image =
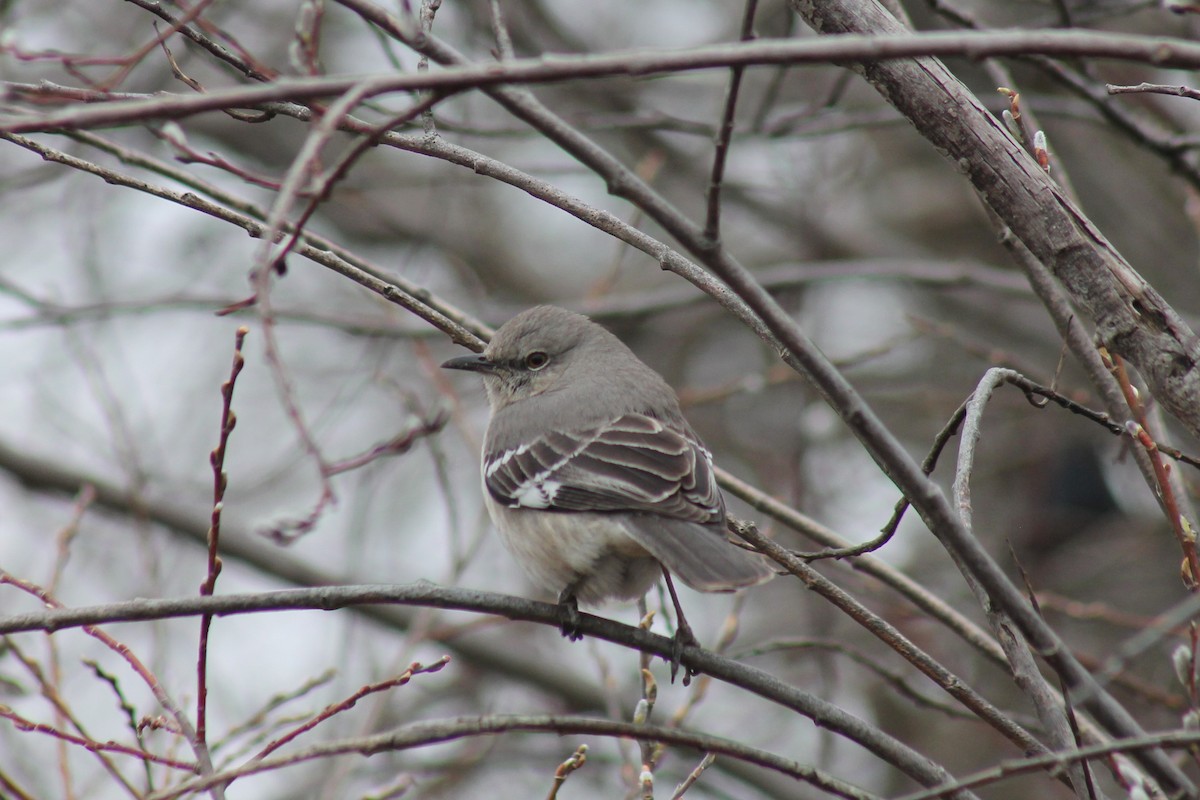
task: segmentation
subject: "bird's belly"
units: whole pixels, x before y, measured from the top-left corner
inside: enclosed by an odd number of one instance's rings
[[[488,496],[488,509],[506,546],[533,581],[557,595],[573,584],[575,597],[580,603],[595,604],[611,599],[626,600],[641,597],[661,575],[659,564],[626,530],[612,515],[587,513],[564,513],[517,509],[501,506]]]

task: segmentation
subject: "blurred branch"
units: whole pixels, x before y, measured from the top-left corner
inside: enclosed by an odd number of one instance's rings
[[[392,276],[381,277],[334,251],[308,242],[317,241],[306,234],[305,243],[296,246],[295,252],[354,281],[415,314],[444,332],[454,341],[469,346],[481,347],[478,335],[460,322],[466,316],[457,312],[452,318],[430,300],[431,295],[425,290],[410,286],[403,288],[401,280]],[[39,155],[44,159],[101,177],[109,183],[128,187],[203,213],[242,228],[253,237],[260,238],[267,234],[268,226],[254,217],[225,206],[210,202],[190,192],[182,193],[154,185],[91,162],[67,154],[24,137],[0,132],[0,139],[6,139]]]
[[[995,640],[961,612],[891,565],[873,556],[859,556],[845,561],[851,568],[878,579],[953,632],[989,660],[1001,667],[1005,664],[1003,651]],[[715,472],[722,488],[747,503],[752,507],[825,547],[841,550],[849,548],[851,543],[833,531],[718,467]]]
[[[1024,759],[1011,760],[961,779],[939,789],[915,792],[901,796],[895,800],[932,800],[951,796],[953,792],[966,788],[978,788],[997,783],[1007,778],[1047,769],[1060,770],[1073,763],[1101,758],[1121,753],[1128,754],[1140,751],[1165,747],[1184,748],[1193,746],[1200,741],[1200,732],[1179,730],[1170,732],[1149,735],[1079,748],[1072,751]]]
[[[815,261],[757,268],[756,277],[772,293],[781,294],[820,284],[855,281],[900,283],[935,290],[977,290],[1032,300],[1028,282],[1015,272],[969,261],[891,258],[866,258],[840,261]],[[107,319],[117,316],[194,311],[211,312],[233,306],[241,300],[228,295],[166,294],[141,300],[123,299],[92,303],[66,304],[34,296],[0,277],[0,293],[18,296],[33,311],[32,315],[0,320],[1,330],[17,330]],[[596,320],[637,318],[676,309],[699,306],[707,302],[707,296],[677,282],[655,290],[624,294],[610,294],[586,302],[578,309]],[[281,321],[333,328],[354,335],[398,339],[427,339],[440,335],[437,330],[390,320],[380,315],[374,320],[362,315],[338,315],[300,308],[275,308],[274,314]],[[307,231],[305,238],[336,253],[326,240]],[[476,320],[468,325],[477,334],[489,328]],[[247,308],[235,311],[231,316],[253,313]]]
[[[166,21],[172,28],[209,52],[219,60],[231,66],[251,79],[263,81],[271,80],[277,76],[277,72],[256,62],[245,53],[236,53],[218,42],[204,32],[197,30],[195,26],[186,24],[184,20],[174,16],[157,0],[126,0]]]
[[[1019,298],[1033,299],[1028,283],[1015,272],[969,261],[880,257],[826,261],[810,261],[757,268],[754,273],[760,284],[774,295],[821,284],[853,281],[876,282],[892,282],[938,290],[977,289]],[[656,290],[626,295],[610,295],[588,302],[583,310],[594,319],[611,319],[642,316],[705,303],[706,296],[687,286],[672,284]]]
[[[12,653],[38,684],[41,695],[49,702],[54,711],[57,726],[53,729],[40,731],[59,737],[62,741],[69,741],[60,735],[62,726],[68,723],[77,732],[77,739],[97,745],[101,744],[89,733],[84,723],[67,703],[55,680],[61,677],[53,673],[49,677],[36,660],[28,656],[10,639],[6,639],[3,646]],[[105,771],[132,797],[136,796],[137,790],[106,754],[107,747],[88,746]],[[59,655],[58,650],[51,650],[52,668],[58,665]],[[69,781],[64,769],[63,778],[65,793],[70,796]],[[8,716],[11,712],[0,706],[0,714]],[[195,765],[188,766],[181,763],[181,768],[196,770]],[[60,750],[60,770],[63,766],[63,754]],[[137,737],[139,746],[145,748],[141,737]],[[148,760],[145,769],[149,772],[150,768]]]
[[[463,717],[415,723],[381,734],[317,745],[291,755],[220,773],[213,780],[227,780],[268,771],[315,759],[346,754],[372,755],[479,736],[488,736],[509,732],[545,732],[559,735],[586,734],[635,739],[641,741],[656,742],[716,753],[780,772],[809,784],[835,796],[856,800],[878,800],[877,796],[831,776],[822,771],[743,744],[734,740],[657,726],[636,724],[581,717],[558,716],[495,715],[476,717]],[[192,781],[151,796],[151,800],[167,800],[205,788],[204,781]]]
[[[145,684],[159,706],[169,713],[177,726],[179,732],[195,755],[199,772],[208,777],[215,773],[207,743],[198,737],[195,729],[184,712],[157,677],[130,648],[93,624],[84,624],[80,626],[87,635],[95,639],[126,662],[129,667]],[[0,569],[0,586],[9,586],[36,598],[50,609],[64,609],[62,603],[35,584]],[[225,800],[224,786],[218,782],[206,787],[214,800]]]
[[[363,100],[365,88],[359,85],[346,92],[311,127],[300,150],[293,159],[266,218],[267,232],[257,253],[250,273],[254,302],[262,327],[266,358],[280,399],[306,453],[316,465],[321,488],[317,503],[305,517],[271,526],[269,534],[281,542],[291,541],[311,531],[325,511],[336,499],[330,478],[337,473],[322,452],[311,432],[297,397],[291,375],[284,364],[279,345],[270,295],[273,275],[283,275],[286,256],[300,246],[304,228],[321,203],[328,199],[333,186],[367,148],[373,146],[390,127],[419,115],[442,98],[435,93],[378,126],[370,136],[362,137],[322,176],[319,164],[320,153],[351,112]],[[299,201],[302,190],[312,194],[296,220],[288,221],[292,206]],[[285,227],[290,231],[285,240],[282,234]]]

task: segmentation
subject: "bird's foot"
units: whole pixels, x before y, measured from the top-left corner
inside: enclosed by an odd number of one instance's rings
[[[694,634],[683,613],[670,573],[665,566],[661,569],[676,615],[676,631],[672,639],[670,666],[670,679],[673,684],[680,667],[684,649],[689,646],[701,647],[700,643]],[[686,687],[690,685],[691,679],[697,672],[689,667],[684,669],[682,685]]]
[[[582,638],[580,630],[581,619],[576,598],[568,589],[560,595],[558,605],[560,620],[560,628],[562,635],[573,642]]]
[[[701,644],[686,621],[680,618],[672,640],[670,664],[670,679],[673,684],[680,669],[685,647],[701,647]],[[683,667],[682,686],[690,686],[691,678],[698,672],[690,667]]]

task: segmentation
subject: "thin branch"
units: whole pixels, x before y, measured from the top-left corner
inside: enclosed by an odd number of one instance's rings
[[[213,500],[207,542],[207,568],[206,577],[200,588],[201,595],[212,595],[222,566],[219,556],[220,528],[225,493],[229,477],[224,469],[224,464],[229,438],[236,424],[236,417],[232,410],[232,400],[237,378],[244,366],[242,347],[249,330],[243,326],[236,330],[234,351],[229,378],[221,385],[222,407],[217,447],[210,453],[210,463],[213,473]],[[203,742],[207,742],[207,697],[208,641],[212,620],[211,615],[203,615],[201,619],[197,665],[197,714],[196,729],[197,737]]]
[[[496,716],[464,717],[411,724],[391,732],[319,745],[289,756],[272,759],[247,767],[225,771],[211,778],[188,782],[151,796],[148,800],[168,800],[203,789],[212,782],[230,780],[320,758],[346,754],[371,755],[382,752],[400,751],[442,742],[517,731],[553,733],[558,735],[587,734],[660,742],[716,753],[774,770],[810,784],[828,793],[851,800],[879,800],[876,796],[816,769],[730,739],[657,727],[581,717],[561,716]]]
[[[201,771],[196,763],[185,762],[152,753],[141,748],[122,744],[110,740],[103,742],[83,736],[76,735],[53,727],[24,718],[5,705],[0,705],[0,718],[7,719],[21,732],[34,732],[47,735],[59,740],[98,754],[107,753],[129,756],[147,765],[156,764],[195,774]],[[139,793],[131,786],[125,785],[133,797],[138,797]]]
[[[848,35],[831,38],[759,41],[699,47],[683,51],[629,50],[588,56],[521,59],[476,66],[457,66],[434,72],[391,75],[313,77],[275,80],[265,85],[216,89],[201,95],[159,94],[152,102],[121,101],[32,114],[0,115],[0,132],[17,133],[110,126],[133,121],[176,118],[230,108],[256,108],[273,101],[301,102],[361,91],[363,99],[393,92],[470,89],[621,76],[641,77],[687,71],[779,64],[871,63],[924,56],[966,56],[972,58],[1037,55],[1102,58],[1151,64],[1161,67],[1200,68],[1200,44],[1180,39],[1090,31],[976,32],[955,31],[871,36]],[[398,19],[361,0],[339,0],[341,4],[384,26],[400,26]]]
[[[561,617],[558,606],[494,593],[444,587],[422,582],[404,585],[325,587],[248,594],[132,601],[85,608],[61,608],[37,611],[0,618],[0,634],[34,631],[51,632],[98,623],[173,618],[208,613],[218,616],[273,611],[308,609],[329,610],[366,603],[392,603],[495,614],[513,620],[533,622],[557,628]],[[695,646],[687,646],[680,660],[683,666],[734,685],[812,719],[818,725],[853,741],[923,785],[934,786],[951,779],[945,769],[896,739],[822,699],[785,684],[769,674]],[[670,662],[675,645],[670,638],[581,612],[579,629],[582,634],[646,652]]]
[[[934,800],[950,796],[957,791],[988,786],[1010,777],[1046,770],[1061,770],[1071,764],[1118,754],[1125,754],[1168,747],[1183,748],[1194,746],[1200,739],[1200,732],[1178,730],[1084,747],[1061,753],[1002,762],[996,766],[978,772],[940,788],[906,794],[895,800]]]
[[[846,560],[849,566],[888,585],[932,618],[941,623],[993,663],[1003,667],[1005,663],[1003,651],[991,636],[958,610],[894,567],[872,556],[864,556]],[[745,502],[751,507],[810,539],[829,548],[848,549],[851,543],[832,530],[718,467],[715,472],[722,489]]]
[[[1105,89],[1111,95],[1137,93],[1145,93],[1162,94],[1183,97],[1200,101],[1200,90],[1182,85],[1171,86],[1144,82],[1136,85],[1124,85],[1106,84]]]
[[[704,233],[709,240],[715,242],[720,239],[721,188],[735,121],[735,114],[745,66],[732,67],[717,136],[714,143],[714,152],[706,201],[707,209]],[[745,42],[754,39],[754,22],[757,11],[758,0],[745,0],[739,40]]]
[[[58,689],[59,681],[51,681],[37,662],[28,656],[11,639],[5,638],[4,643],[5,649],[13,654],[22,665],[36,680],[42,695],[52,706],[56,718],[69,722],[81,739],[96,741],[88,732],[83,723],[68,705]],[[138,796],[138,791],[101,749],[91,749],[107,773],[135,800]],[[71,794],[69,786],[64,786],[65,793]],[[60,750],[60,758],[65,758],[65,753]],[[57,649],[51,652],[57,655]],[[149,764],[145,766],[149,772]]]
[[[28,489],[45,492],[73,494],[83,485],[94,486],[96,494],[95,506],[124,516],[150,521],[197,547],[206,547],[208,522],[202,515],[189,513],[175,504],[150,498],[144,503],[136,502],[126,489],[104,478],[67,469],[0,442],[0,468]],[[592,684],[524,649],[510,647],[506,642],[490,643],[466,637],[458,637],[439,643],[465,663],[554,696],[571,708],[579,710],[603,710],[604,696]],[[298,586],[315,587],[352,583],[346,576],[319,569],[246,530],[237,530],[226,521],[223,525],[222,547],[224,560],[237,560],[267,576]],[[407,631],[412,623],[412,615],[405,608],[394,606],[358,606],[353,609],[358,615],[390,630]]]
[[[816,592],[893,650],[978,717],[1026,752],[1039,752],[1047,749],[1041,742],[967,685],[966,681],[948,670],[882,618],[872,612],[803,561],[760,533],[751,525],[737,525],[737,533],[804,583],[806,587]]]
[[[1066,753],[1077,744],[1066,711],[1064,699],[1070,687],[1064,682],[1063,694],[1059,694],[1040,673],[1034,655],[1025,639],[1017,633],[1017,629],[1007,611],[988,602],[988,595],[974,578],[971,571],[959,566],[967,578],[969,587],[986,613],[994,633],[1004,650],[1015,682],[1032,704],[1055,750]],[[994,368],[989,369],[966,404],[953,487],[953,497],[960,517],[968,533],[974,533],[970,488],[977,445],[981,437],[981,428],[984,409],[995,389],[1004,382],[1021,376],[1010,370]],[[1068,773],[1076,795],[1083,800],[1087,800],[1090,779],[1082,764],[1070,764]],[[951,556],[957,561],[957,554],[952,551]]]
[[[402,674],[397,677],[363,687],[344,700],[329,705],[318,714],[285,734],[274,739],[265,746],[250,760],[250,764],[259,763],[272,753],[334,716],[353,707],[361,699],[372,694],[407,685],[415,675],[434,673],[439,671],[449,663],[449,657],[444,656],[433,663],[426,665],[414,662]]]
[[[93,624],[81,625],[86,634],[96,639],[123,659],[144,682],[162,708],[170,714],[196,756],[201,775],[212,776],[214,770],[207,744],[196,736],[196,732],[186,715],[151,671],[129,648]],[[39,587],[0,569],[0,585],[9,585],[37,598],[50,609],[64,610],[62,604]],[[219,783],[207,787],[215,800],[225,800],[223,788]]]
[[[427,291],[396,276],[388,275],[340,247],[326,247],[327,241],[312,234],[305,234],[305,243],[295,248],[298,254],[352,280],[422,318],[449,336],[451,340],[474,349],[482,349],[483,343],[476,330],[489,330],[465,314],[440,302]],[[0,139],[6,139],[37,154],[46,160],[64,165],[100,177],[111,184],[125,186],[203,213],[242,228],[252,237],[260,238],[266,235],[267,227],[259,218],[224,205],[209,202],[191,192],[177,192],[132,177],[52,148],[30,139],[0,132]]]

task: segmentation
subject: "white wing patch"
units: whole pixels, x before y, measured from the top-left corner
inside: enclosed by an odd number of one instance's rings
[[[508,495],[501,500],[510,508],[551,509],[562,485],[560,481],[553,479],[554,475],[591,442],[593,438],[577,442],[576,446],[549,464],[538,461],[534,453],[534,462],[543,468],[531,475],[527,475],[504,493]],[[544,440],[538,440],[504,452],[486,464],[484,476],[485,487],[500,472],[502,477],[508,472],[520,474],[523,466],[521,457],[537,446],[544,446]]]
[[[509,506],[514,507],[540,509],[553,507],[555,498],[562,485],[559,481],[545,480],[544,474],[519,487]]]

